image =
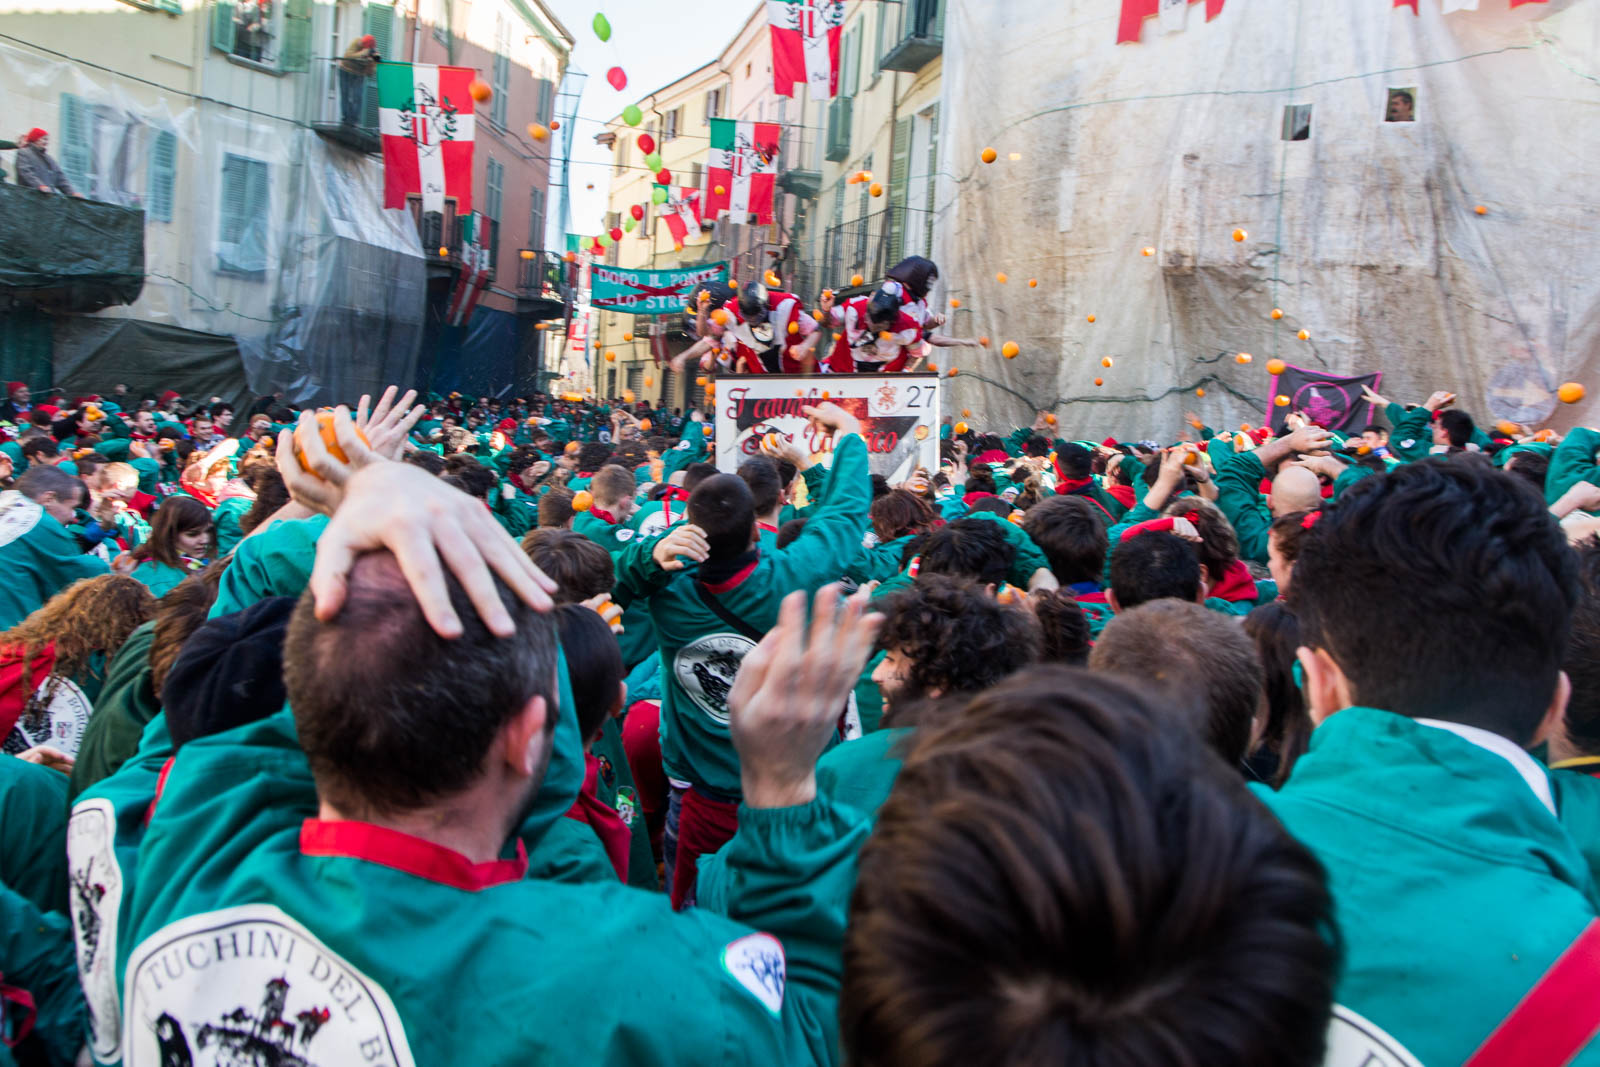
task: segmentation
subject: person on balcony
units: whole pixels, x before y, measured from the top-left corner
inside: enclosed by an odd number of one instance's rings
[[[339,63],[339,73],[341,100],[341,121],[344,126],[357,126],[361,125],[366,80],[373,76],[379,57],[374,36],[369,34],[354,39],[349,45]]]
[[[38,189],[44,192],[80,196],[70,183],[60,167],[47,151],[48,132],[40,128],[33,128],[23,138],[17,152],[16,165],[17,184]]]

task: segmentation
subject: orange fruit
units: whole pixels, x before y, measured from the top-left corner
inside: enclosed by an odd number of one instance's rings
[[[580,449],[579,443],[575,441],[569,441],[564,447],[564,452],[568,454],[576,454]]]
[[[548,129],[540,123],[531,123],[528,127],[529,136],[536,142],[542,142],[548,139],[549,133]]]
[[[553,119],[549,124],[549,127],[552,131],[560,129],[560,121]]]
[[[442,245],[439,249],[439,255],[442,257],[447,257],[449,254],[449,249]]]
[[[930,361],[927,365],[927,370],[936,374],[939,368],[936,364]]]
[[[1195,389],[1195,395],[1198,397],[1203,398],[1206,394],[1203,387]]]
[[[1093,384],[1097,387],[1103,386],[1104,382],[1102,378],[1096,377]]]
[[[800,328],[797,322],[791,322],[787,328],[787,332],[791,335],[799,334]]]
[[[1275,397],[1274,404],[1279,407],[1287,407],[1291,402],[1290,398],[1286,395],[1280,394]]]
[[[963,422],[957,422],[954,427],[954,433],[958,435],[962,435],[967,433],[969,428],[967,423]]]
[[[605,360],[608,362],[615,362],[616,358],[616,353],[613,351],[607,351],[605,354]]]
[[[980,336],[978,339],[980,346],[987,348],[990,344],[990,339],[986,336]]]
[[[470,83],[468,89],[470,95],[474,101],[481,103],[489,100],[493,94],[491,86],[480,79],[475,78]]]
[[[697,386],[704,387],[708,385],[708,378],[704,376],[698,376],[695,381]]]
[[[719,184],[714,187],[714,194],[718,196],[723,196],[726,192],[725,186]]]
[[[712,435],[714,431],[711,424],[708,423],[703,426],[703,435],[708,437]]]
[[[1096,315],[1091,313],[1086,316],[1086,321],[1091,324],[1096,322]]]
[[[1035,288],[1039,285],[1037,279],[1030,278],[1027,285],[1031,288]]]
[[[1199,454],[1191,449],[1186,451],[1183,460],[1184,465],[1195,465],[1199,463]]]
[[[996,274],[996,281],[1001,284],[1006,284],[1008,281],[1008,276],[1003,271]]]
[[[958,373],[958,368],[954,367],[950,367],[946,373],[948,377],[955,377]]]
[[[927,425],[919,425],[914,428],[913,434],[914,438],[919,441],[924,440],[928,437],[929,431]]]
[[[1275,376],[1283,374],[1286,368],[1285,364],[1282,360],[1276,359],[1271,359],[1266,363],[1266,368],[1270,374]]]
[[[1519,431],[1517,425],[1507,420],[1502,420],[1495,425],[1496,431],[1507,436],[1515,436]]]
[[[625,333],[621,336],[624,342],[630,342],[634,339],[634,335],[631,333]]]
[[[1156,249],[1152,246],[1147,246],[1142,249],[1142,255],[1146,257],[1150,257],[1154,256]]]
[[[780,284],[781,280],[777,274],[771,270],[765,271],[764,281],[767,286],[777,288]]]
[[[1103,357],[1101,361],[1100,360],[1102,367],[1110,369],[1113,365],[1113,359],[1110,357]]]
[[[580,490],[575,493],[571,502],[572,509],[576,512],[587,512],[593,507],[593,497],[591,492],[587,490]]]
[[[824,320],[825,314],[820,310],[813,310],[812,315],[815,321],[820,322]]]
[[[892,340],[893,336],[889,331],[880,331],[877,338],[881,341],[887,342]]]
[[[649,431],[651,428],[651,423],[649,419],[642,419],[640,422],[640,431]]]
[[[972,414],[970,409],[962,409],[961,414],[963,418],[970,418]]]
[[[1020,347],[1017,343],[1008,341],[1002,345],[1002,354],[1005,358],[1010,359],[1015,358],[1020,352]]]
[[[647,375],[644,379],[644,384],[647,388],[653,386],[653,377]]]
[[[1297,334],[1298,339],[1303,341],[1309,339],[1310,335],[1308,331],[1302,328]]]
[[[830,393],[826,390],[821,393],[821,398],[826,400],[830,398]]]
[[[1270,314],[1273,320],[1280,320],[1283,316],[1283,311],[1279,308],[1273,308]]]
[[[1243,352],[1236,354],[1236,362],[1242,365],[1250,363],[1253,358],[1251,354]]]
[[[1047,413],[1045,416],[1045,422],[1049,425],[1056,425],[1057,421],[1057,416],[1052,413]]]
[[[995,162],[997,158],[997,153],[995,149],[991,147],[986,147],[980,152],[980,157],[983,163],[987,164],[991,164]]]
[[[1557,392],[1558,398],[1562,403],[1574,404],[1582,400],[1585,395],[1585,388],[1582,384],[1575,382],[1568,382],[1561,385]]]
[[[1246,240],[1248,235],[1244,229],[1240,228],[1236,228],[1232,234],[1233,240],[1237,242],[1242,242]]]
[[[319,435],[328,453],[335,459],[342,463],[348,463],[349,459],[338,442],[335,430],[334,416],[332,412],[319,412],[316,416]],[[297,427],[295,431],[295,454],[303,470],[315,474],[300,447]],[[355,431],[364,444],[369,443],[363,432],[359,428]]]
[[[948,305],[953,309],[961,307],[961,301],[957,298],[951,298]]]
[[[1488,214],[1488,208],[1484,205],[1480,204],[1475,206],[1475,213],[1481,216]]]
[[[725,309],[717,308],[711,312],[710,318],[716,325],[726,325],[730,318],[729,314]]]
[[[524,249],[520,251],[520,257],[524,260],[532,260],[534,257],[534,253],[532,250]]]
[[[864,284],[864,278],[859,273],[851,276],[850,285],[853,287],[858,287]]]
[[[875,198],[883,196],[883,187],[880,183],[874,182],[869,185],[869,195]]]

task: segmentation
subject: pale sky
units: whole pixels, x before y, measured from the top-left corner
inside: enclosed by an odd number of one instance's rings
[[[696,0],[688,4],[667,4],[657,0],[544,0],[577,40],[571,66],[588,74],[575,129],[571,178],[573,231],[590,235],[599,232],[605,209],[610,153],[593,142],[606,121],[628,104],[710,61],[731,41],[760,0]],[[612,26],[611,40],[603,44],[595,35],[591,23],[597,10],[604,13]],[[629,77],[625,92],[613,90],[604,77],[611,66],[620,66]]]

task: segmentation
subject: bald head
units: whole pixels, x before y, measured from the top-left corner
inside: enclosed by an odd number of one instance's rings
[[[1301,466],[1286,466],[1279,471],[1272,481],[1270,504],[1272,514],[1276,517],[1296,512],[1316,509],[1322,505],[1321,483],[1315,474]]]

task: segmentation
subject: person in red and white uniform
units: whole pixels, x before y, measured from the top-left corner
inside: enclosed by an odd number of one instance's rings
[[[928,327],[919,323],[903,300],[903,288],[890,281],[869,296],[859,296],[836,305],[832,291],[823,292],[819,306],[831,316],[837,335],[834,350],[824,366],[829,373],[890,373],[917,369],[926,357],[929,347],[979,347],[979,341],[945,336],[928,332],[944,320],[930,315]]]

